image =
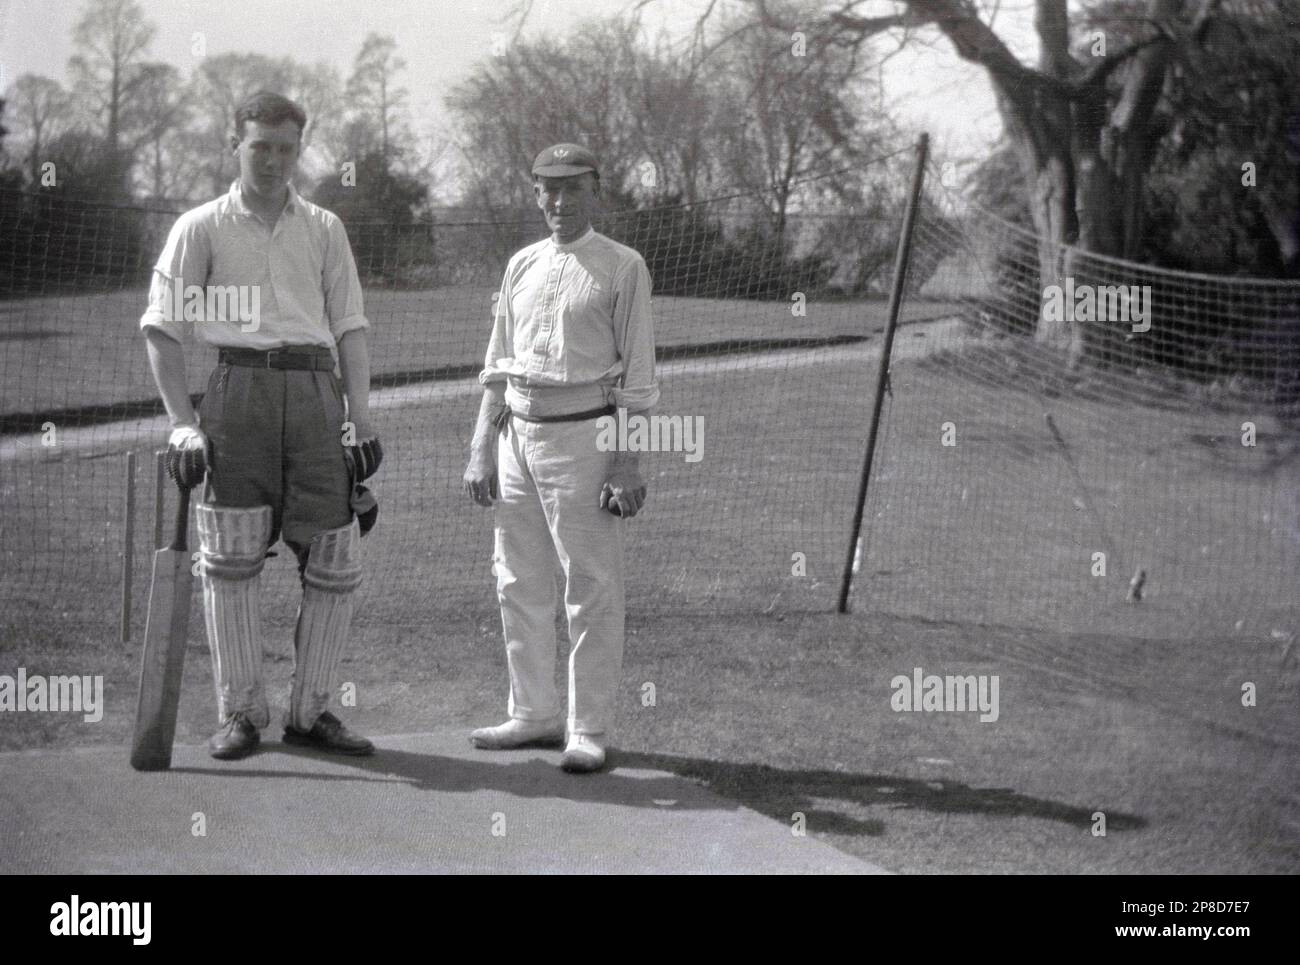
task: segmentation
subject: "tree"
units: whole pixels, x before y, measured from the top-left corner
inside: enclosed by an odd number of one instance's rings
[[[18,76],[9,89],[9,101],[16,126],[15,132],[24,143],[29,178],[33,184],[39,181],[41,164],[44,159],[45,149],[52,139],[68,127],[70,120],[70,98],[58,82],[43,76],[28,73]]]
[[[141,82],[138,92],[138,101],[145,119],[137,138],[138,146],[145,149],[142,174],[145,191],[154,198],[189,197],[199,166],[187,155],[182,133],[188,125],[192,110],[192,102],[176,68],[169,64],[149,63],[141,66]]]
[[[611,19],[588,24],[582,32],[560,41],[544,37],[532,42],[515,42],[475,68],[445,99],[458,123],[467,176],[482,208],[520,210],[532,205],[530,166],[537,152],[555,142],[579,140],[592,149],[602,161],[601,180],[607,203],[616,205],[627,201],[626,191],[638,161],[637,125],[627,104],[633,69],[624,53],[635,49],[636,26],[627,20]]]
[[[0,191],[12,191],[21,189],[23,180],[22,170],[12,164],[4,143],[9,131],[5,124],[5,116],[6,102],[4,98],[0,98]],[[4,285],[4,272],[0,269],[0,286]],[[8,246],[0,246],[0,260],[2,260],[3,248]]]
[[[866,163],[889,119],[871,113],[862,101],[867,85],[856,62],[857,46],[793,47],[789,34],[749,18],[731,17],[716,37],[684,46],[661,35],[650,38],[633,17],[593,22],[561,41],[547,37],[496,48],[492,59],[478,65],[446,101],[458,123],[473,201],[480,210],[520,212],[533,206],[529,166],[538,149],[560,140],[583,140],[599,155],[605,211],[624,212],[601,227],[645,254],[658,290],[716,294],[709,284],[750,298],[788,297],[790,291],[824,288],[836,274],[835,284],[860,292],[871,285],[882,264],[882,238],[854,218],[794,221],[797,211],[831,203],[869,215],[894,210],[884,167]],[[704,210],[674,210],[732,192],[742,195]]]
[[[864,154],[872,127],[857,98],[863,83],[853,68],[854,50],[842,45],[804,58],[792,52],[788,35],[754,22],[732,19],[724,30],[733,43],[714,42],[677,50],[663,35],[649,41],[634,17],[598,20],[565,39],[518,40],[498,50],[451,93],[446,102],[457,120],[468,173],[487,206],[521,207],[532,203],[528,167],[537,150],[556,141],[581,139],[600,156],[607,207],[654,203],[673,197],[692,204],[703,196],[707,185],[746,189],[764,200],[774,238],[783,236],[785,218],[803,180],[841,169]],[[847,193],[858,176],[850,171],[839,181]]]
[[[399,135],[403,108],[408,92],[396,84],[396,75],[406,68],[406,62],[396,55],[396,42],[392,37],[371,33],[365,39],[354,63],[354,69],[345,88],[351,117],[363,119],[364,123],[373,126],[377,139],[377,149],[386,170],[396,155],[406,150],[409,135]]]
[[[359,271],[367,281],[382,280],[392,283],[404,283],[416,268],[432,263],[433,246],[428,224],[420,220],[426,212],[428,187],[417,178],[391,169],[378,151],[357,158],[354,184],[346,184],[335,174],[327,174],[312,190],[312,200],[340,216],[346,224]]]
[[[862,183],[849,166],[868,157],[873,142],[863,98],[853,95],[855,81],[861,83],[855,48],[837,45],[808,49],[806,39],[764,23],[750,24],[732,22],[724,28],[733,39],[720,50],[723,103],[731,106],[723,121],[722,147],[728,181],[763,199],[770,235],[777,250],[784,248],[788,213],[798,190],[805,182],[841,172],[821,185],[843,202],[853,196]],[[786,7],[784,15],[795,23],[793,8]]]
[[[1240,273],[1269,277],[1288,273],[1288,261],[1300,255],[1296,216],[1300,201],[1300,139],[1300,0],[1279,0],[1284,20],[1248,5],[1224,3],[1201,43],[1173,60],[1149,128],[1155,151],[1141,199],[1138,261],[1199,272]],[[978,167],[970,185],[979,203],[1020,226],[1032,227],[1023,179],[1011,143],[1005,142]],[[1118,0],[1091,7],[1086,23],[1122,25],[1133,10],[1132,0]]]
[[[683,52],[674,49],[663,35],[642,46],[634,36],[625,34],[621,39],[625,47],[614,54],[628,66],[626,94],[629,104],[629,119],[634,128],[639,156],[634,168],[632,191],[652,205],[664,199],[675,198],[690,205],[706,196],[708,186],[723,177],[713,149],[716,131],[728,108],[718,93],[721,63],[695,47]]]
[[[291,63],[289,86],[286,93],[301,105],[308,116],[308,124],[304,134],[304,151],[302,163],[309,181],[327,171],[337,171],[339,160],[342,154],[341,132],[346,119],[343,98],[343,85],[337,69],[332,65],[323,62],[312,65]]]
[[[5,123],[6,100],[0,96],[0,192],[20,190],[22,186],[23,176],[21,169],[13,165],[4,143],[6,136],[10,133]],[[0,284],[4,281],[4,272],[0,269]],[[7,225],[4,234],[8,234],[11,226]],[[0,249],[9,246],[3,245]]]
[[[432,263],[432,245],[426,226],[415,223],[428,212],[428,187],[421,159],[417,158],[415,140],[405,122],[406,91],[397,85],[397,76],[407,65],[396,53],[396,41],[372,32],[364,39],[342,97],[347,109],[331,113],[335,126],[331,154],[334,164],[324,169],[312,191],[313,200],[336,212],[348,223],[352,245],[361,272],[369,278],[406,283]],[[339,166],[344,160],[353,166],[345,177]]]
[[[96,125],[102,138],[111,175],[125,194],[131,166],[130,151],[125,149],[124,137],[144,122],[143,112],[138,101],[139,88],[145,83],[144,59],[156,28],[144,19],[143,11],[135,0],[90,0],[73,28],[73,42],[78,52],[71,57],[68,64],[77,101]]]
[[[1160,263],[1202,271],[1241,271],[1264,276],[1288,274],[1299,264],[1300,154],[1300,0],[1279,0],[1281,18],[1229,4],[1208,35],[1206,44],[1172,66],[1166,91],[1156,114],[1155,128],[1161,135],[1152,166],[1146,216],[1160,229],[1147,239],[1144,256]]]
[[[839,0],[830,10],[794,21],[770,0],[742,0],[760,22],[785,30],[804,28],[829,43],[860,44],[887,31],[900,31],[905,42],[923,28],[936,28],[962,58],[984,68],[993,87],[1004,128],[1016,154],[1026,185],[1028,205],[1039,242],[1039,267],[1042,285],[1058,283],[1074,270],[1073,249],[1124,257],[1136,255],[1141,239],[1143,185],[1154,155],[1151,121],[1173,61],[1199,45],[1221,0],[1133,0],[1125,6],[1137,21],[1106,20],[1109,33],[1086,37],[1073,35],[1067,0],[1033,0],[1034,26],[1039,47],[1037,65],[1024,64],[993,29],[976,0],[893,0],[891,14],[864,16],[862,0]],[[1036,328],[1039,339],[1068,348],[1076,360],[1083,349],[1083,333],[1069,322],[1053,322],[1044,317]]]

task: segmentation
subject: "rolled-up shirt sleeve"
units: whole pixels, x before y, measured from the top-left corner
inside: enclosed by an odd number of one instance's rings
[[[615,404],[632,412],[648,410],[658,402],[660,394],[655,368],[655,343],[650,301],[652,283],[644,260],[637,257],[615,282],[614,333],[623,367],[622,383],[612,389]]]
[[[350,331],[368,328],[370,324],[364,313],[363,295],[354,258],[345,227],[337,216],[329,218],[326,250],[322,274],[326,316],[332,336],[337,341]]]
[[[483,385],[506,381],[509,373],[513,370],[513,318],[511,310],[511,280],[515,264],[513,259],[506,269],[500,289],[495,300],[492,331],[483,367],[478,376],[479,383]]]
[[[186,214],[177,219],[170,232],[162,253],[155,264],[151,280],[148,307],[140,319],[140,329],[145,332],[154,327],[179,342],[183,342],[187,326],[173,307],[182,304],[186,287],[193,285],[203,287],[207,284],[211,262],[211,243],[205,227],[198,219]]]

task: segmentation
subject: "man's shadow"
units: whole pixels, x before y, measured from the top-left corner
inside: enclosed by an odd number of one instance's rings
[[[879,819],[860,820],[836,808],[836,803],[851,808],[883,806],[893,810],[921,810],[942,814],[968,814],[1010,818],[1027,817],[1057,821],[1079,828],[1091,828],[1096,809],[1022,794],[1010,788],[976,787],[950,780],[919,780],[912,778],[821,769],[785,769],[757,763],[744,763],[631,752],[619,755],[619,763],[625,766],[667,771],[681,778],[701,782],[712,791],[787,824],[796,810],[804,814],[809,828],[834,833],[876,835],[883,833],[885,823]],[[1132,830],[1146,826],[1146,819],[1136,815],[1106,811],[1108,830]]]
[[[872,807],[1009,818],[1028,817],[1057,821],[1083,830],[1093,825],[1096,806],[1079,806],[1022,794],[1008,788],[983,788],[946,780],[925,781],[909,778],[821,769],[786,769],[765,765],[611,749],[607,770],[595,775],[571,775],[558,769],[558,752],[542,750],[487,752],[471,757],[453,757],[380,747],[374,756],[357,758],[327,757],[307,749],[269,742],[262,752],[349,765],[357,775],[217,768],[173,768],[178,771],[240,777],[400,783],[419,790],[452,794],[490,791],[527,799],[556,799],[650,809],[717,811],[746,807],[788,825],[797,811],[803,814],[809,830],[873,837],[884,833],[886,823],[878,818],[865,819],[846,812]],[[1134,830],[1147,826],[1145,817],[1106,810],[1107,830]]]

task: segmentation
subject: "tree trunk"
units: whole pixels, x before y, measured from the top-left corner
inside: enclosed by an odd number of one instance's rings
[[[1109,142],[1103,148],[1103,141],[1113,142],[1113,132],[1103,129],[1107,107],[1105,86],[1098,85],[1088,89],[1083,97],[1072,106],[1073,135],[1077,176],[1075,204],[1079,225],[1079,243],[1083,250],[1116,257],[1122,253],[1124,232],[1124,212],[1121,183],[1112,164],[1116,149]]]
[[[40,184],[40,168],[42,155],[41,146],[41,136],[40,127],[36,128],[30,158],[32,183],[34,187]]]
[[[383,76],[380,82],[381,152],[385,174],[389,171],[389,143],[387,91],[386,76]]]
[[[120,71],[120,65],[115,59],[111,68],[109,99],[109,112],[106,136],[106,141],[110,156],[116,157],[119,141]]]
[[[778,196],[774,230],[775,237],[774,246],[777,258],[784,258],[784,243],[787,220],[788,189],[783,189]]]
[[[1037,240],[1037,254],[1040,289],[1064,284],[1064,251],[1078,241],[1079,223],[1075,206],[1076,172],[1070,150],[1070,105],[1064,97],[1041,91],[1033,99],[1033,111],[1025,111],[1023,100],[1010,98],[1000,91],[998,100],[1007,134],[1014,145],[1029,192],[1029,206]],[[1066,351],[1071,358],[1077,358],[1079,334],[1070,322],[1043,317],[1040,298],[1040,314],[1035,338],[1042,343]]]
[[[1167,72],[1168,56],[1167,44],[1157,44],[1140,51],[1129,61],[1118,101],[1110,106],[1104,80],[1088,86],[1074,105],[1074,129],[1079,177],[1077,205],[1080,222],[1080,244],[1090,252],[1132,260],[1138,255],[1142,237],[1144,186],[1158,140],[1151,130],[1151,121]],[[1159,3],[1156,13],[1170,16],[1176,3]]]
[[[912,13],[939,26],[962,58],[985,67],[993,84],[1006,132],[1016,149],[1029,193],[1029,205],[1038,239],[1040,285],[1060,285],[1073,270],[1074,249],[1132,259],[1140,245],[1143,186],[1157,140],[1148,128],[1165,79],[1170,52],[1168,42],[1152,43],[1099,64],[1076,61],[1069,48],[1069,20],[1067,0],[1034,0],[1040,50],[1038,72],[1025,68],[979,16],[958,0],[905,0]],[[1067,350],[1072,363],[1080,360],[1085,340],[1075,323],[1046,319],[1040,310],[1037,340]],[[1148,11],[1152,18],[1168,22],[1181,13],[1186,0],[1149,0]],[[1125,74],[1118,101],[1111,105],[1105,79],[1122,63]]]

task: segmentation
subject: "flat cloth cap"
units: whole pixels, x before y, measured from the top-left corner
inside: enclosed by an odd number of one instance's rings
[[[587,172],[598,172],[598,165],[595,156],[589,149],[574,143],[561,143],[547,148],[538,155],[533,165],[532,172],[534,176],[551,177],[566,177]]]

